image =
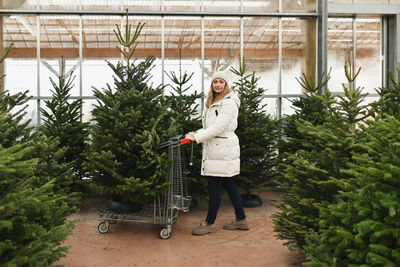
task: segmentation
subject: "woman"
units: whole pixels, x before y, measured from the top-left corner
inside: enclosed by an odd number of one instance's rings
[[[241,197],[236,185],[233,177],[239,174],[240,170],[240,150],[238,138],[234,132],[237,127],[238,112],[240,101],[233,91],[229,88],[227,74],[224,72],[216,72],[213,76],[209,92],[207,96],[204,113],[202,117],[203,129],[188,134],[186,138],[203,144],[201,175],[206,176],[208,180],[209,200],[209,205],[206,220],[201,222],[199,226],[193,229],[192,235],[203,235],[216,232],[216,228],[214,224],[217,215],[221,200],[221,195],[222,185],[225,188],[235,209],[236,218],[223,226],[223,229],[232,230],[248,230],[249,228],[244,211]]]

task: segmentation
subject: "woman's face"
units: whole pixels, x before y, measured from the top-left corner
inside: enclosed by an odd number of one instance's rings
[[[214,92],[217,93],[221,93],[225,87],[226,85],[226,84],[225,80],[220,78],[217,78],[212,81],[212,87]]]

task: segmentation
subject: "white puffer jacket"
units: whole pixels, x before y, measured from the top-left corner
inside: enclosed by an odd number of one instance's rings
[[[203,143],[201,175],[221,177],[231,177],[240,173],[240,153],[239,140],[237,136],[234,132],[237,127],[238,110],[240,105],[240,99],[232,92],[224,96],[223,100],[213,104],[208,108],[205,109],[202,117],[203,125],[203,129],[197,131],[194,137],[197,143]]]

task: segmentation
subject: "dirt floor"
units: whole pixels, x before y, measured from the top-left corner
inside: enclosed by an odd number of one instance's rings
[[[191,235],[192,228],[198,225],[205,217],[208,203],[200,201],[199,206],[186,213],[180,213],[177,222],[172,227],[171,237],[167,239],[160,239],[160,225],[142,223],[120,222],[111,225],[108,234],[100,234],[97,229],[100,220],[98,210],[106,206],[107,200],[102,198],[95,197],[87,198],[82,205],[80,212],[70,217],[81,220],[75,226],[74,232],[64,244],[71,246],[68,255],[56,263],[69,267],[100,267],[161,266],[165,267],[174,266],[210,266],[277,267],[301,266],[301,262],[305,259],[299,254],[291,252],[278,240],[274,238],[272,219],[269,216],[276,210],[275,205],[280,198],[280,192],[269,191],[260,194],[264,204],[260,207],[245,209],[250,229],[249,231],[228,231],[222,229],[222,225],[234,218],[234,212],[228,198],[224,196],[216,222],[216,226],[220,229],[216,233],[203,236],[195,236]]]

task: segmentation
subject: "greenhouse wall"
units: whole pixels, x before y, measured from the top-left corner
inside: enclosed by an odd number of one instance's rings
[[[264,101],[269,114],[279,118],[292,113],[289,100],[300,96],[303,92],[296,78],[304,74],[320,78],[322,71],[330,71],[331,78],[328,84],[328,89],[337,94],[342,94],[345,80],[344,65],[349,60],[354,62],[354,67],[362,69],[356,85],[365,88],[371,100],[377,97],[375,89],[387,83],[387,69],[393,69],[394,63],[388,62],[398,57],[396,42],[397,25],[400,0],[339,0],[335,1],[311,0],[254,0],[198,1],[162,0],[142,1],[82,0],[78,1],[56,0],[20,0],[16,1],[2,1],[3,22],[2,27],[3,49],[14,44],[4,64],[5,81],[4,88],[12,93],[28,90],[33,97],[30,101],[27,117],[32,119],[32,125],[41,124],[39,108],[43,106],[43,101],[51,96],[49,77],[55,78],[59,73],[60,57],[66,58],[66,74],[75,76],[72,98],[84,99],[83,120],[89,121],[92,104],[96,102],[92,92],[93,88],[102,88],[113,81],[112,73],[107,65],[107,61],[115,62],[122,59],[114,32],[117,24],[124,30],[126,9],[129,13],[129,24],[145,23],[135,55],[140,59],[152,54],[157,58],[152,73],[151,83],[168,85],[169,81],[165,73],[181,67],[183,71],[194,72],[192,91],[207,92],[212,74],[216,71],[237,68],[242,61],[261,78],[259,85],[267,89]],[[321,52],[322,41],[326,39],[326,51]],[[323,25],[323,11],[327,13],[327,20]],[[167,86],[165,94],[171,93]],[[319,7],[326,6],[325,11]]]

